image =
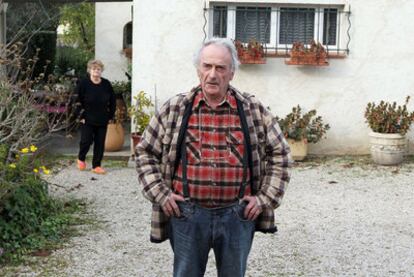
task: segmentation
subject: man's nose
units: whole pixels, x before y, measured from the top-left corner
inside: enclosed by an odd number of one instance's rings
[[[215,67],[212,67],[209,72],[209,74],[208,74],[210,78],[214,78],[216,75],[216,71]]]

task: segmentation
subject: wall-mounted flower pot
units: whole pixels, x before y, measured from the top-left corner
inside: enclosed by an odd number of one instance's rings
[[[265,64],[266,62],[265,58],[262,56],[258,56],[250,55],[249,53],[245,52],[240,54],[239,55],[239,60],[241,64]]]
[[[124,48],[123,51],[124,55],[129,59],[131,60],[132,58],[132,48]]]
[[[293,44],[292,49],[289,54],[291,58],[284,63],[290,65],[300,65],[321,66],[325,66],[329,65],[328,59],[327,61],[328,55],[326,49],[319,43],[312,41],[310,48],[305,48],[304,44],[299,42]]]
[[[234,41],[238,56],[239,60],[241,64],[264,64],[266,63],[265,56],[265,49],[264,44],[260,43],[255,40],[250,40],[247,44],[247,45],[242,43],[241,41]]]
[[[301,65],[322,66],[326,66],[330,64],[327,60],[327,55],[317,55],[314,53],[291,53],[290,59],[284,62],[288,65]]]

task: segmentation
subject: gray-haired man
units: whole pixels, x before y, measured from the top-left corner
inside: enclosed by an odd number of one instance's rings
[[[167,101],[152,120],[136,150],[138,177],[144,187],[143,193],[153,204],[153,211],[151,241],[160,242],[169,238],[174,254],[174,276],[188,277],[203,276],[206,268],[209,250],[213,249],[216,260],[218,276],[244,276],[247,262],[255,231],[275,232],[274,217],[274,209],[279,206],[289,180],[290,150],[277,123],[272,115],[254,96],[241,93],[229,84],[233,77],[238,65],[237,55],[234,45],[230,40],[214,38],[203,44],[194,58],[200,85],[188,92],[178,95]]]

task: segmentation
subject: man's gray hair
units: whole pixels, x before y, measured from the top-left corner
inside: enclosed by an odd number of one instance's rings
[[[200,65],[200,58],[202,50],[206,47],[210,45],[219,45],[224,47],[230,51],[232,63],[231,69],[233,73],[237,70],[240,63],[238,59],[237,51],[235,46],[232,40],[227,38],[222,38],[214,37],[210,39],[209,39],[202,44],[200,48],[196,51],[193,59],[193,63],[197,69]]]

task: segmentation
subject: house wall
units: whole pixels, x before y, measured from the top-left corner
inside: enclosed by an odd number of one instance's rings
[[[95,36],[95,58],[102,60],[105,66],[104,76],[112,81],[119,80],[127,80],[125,73],[128,68],[127,58],[122,54],[123,44],[123,30],[125,25],[132,20],[132,2],[110,2],[106,3],[96,3]]]
[[[283,116],[289,112],[293,106],[299,104],[306,110],[315,109],[331,127],[326,139],[315,145],[310,145],[310,154],[366,154],[369,150],[367,134],[370,130],[365,123],[364,112],[367,102],[383,100],[403,102],[406,96],[410,94],[414,99],[414,71],[412,67],[414,60],[413,50],[414,36],[409,35],[414,28],[414,1],[402,0],[382,0],[316,1],[312,0],[286,1],[260,1],[262,2],[343,4],[351,8],[350,49],[349,55],[343,59],[330,59],[330,65],[326,67],[302,67],[285,65],[285,58],[268,58],[265,65],[242,65],[236,74],[232,84],[241,90],[253,93],[276,115]],[[187,91],[198,84],[195,69],[192,64],[192,54],[204,39],[203,1],[188,0],[162,1],[134,0],[134,24],[133,93],[143,90],[153,96],[156,89],[157,99],[159,104],[179,92]],[[414,150],[414,131],[408,133],[410,151]],[[414,104],[410,103],[409,107],[414,110]]]

